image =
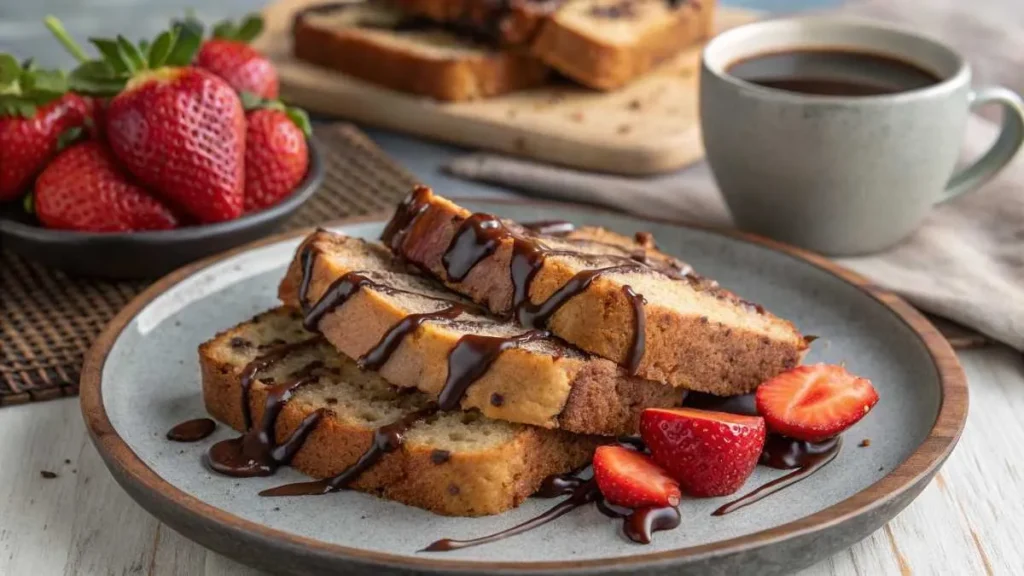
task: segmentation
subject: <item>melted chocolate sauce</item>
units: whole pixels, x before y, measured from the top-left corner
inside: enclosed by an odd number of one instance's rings
[[[645,353],[646,343],[646,316],[644,306],[646,302],[643,296],[635,292],[631,286],[625,285],[621,289],[632,305],[634,316],[634,330],[631,345],[626,358],[625,367],[630,375],[636,375]]]
[[[567,235],[576,230],[574,223],[563,220],[544,220],[524,223],[519,224],[524,228],[538,234],[552,236],[562,236]]]
[[[578,476],[578,472],[569,472],[571,473],[557,474],[550,475],[543,479],[540,488],[533,495],[533,497],[540,498],[553,498],[571,494],[583,484],[587,482]]]
[[[438,398],[440,409],[446,411],[457,409],[468,387],[484,375],[502,351],[529,342],[548,338],[550,333],[540,330],[532,330],[513,337],[503,337],[468,334],[461,337],[448,355],[448,372],[446,380]]]
[[[434,312],[410,314],[389,329],[375,346],[358,359],[358,363],[362,368],[370,370],[379,370],[390,358],[404,339],[421,325],[428,320],[453,319],[464,312],[463,306],[453,305]]]
[[[699,392],[688,391],[685,396],[682,405],[688,407],[704,410],[723,412],[741,415],[754,416],[759,416],[756,405],[755,394],[749,394],[723,397]]]
[[[720,516],[749,505],[804,479],[831,462],[839,452],[841,447],[841,439],[837,437],[818,443],[802,441],[775,434],[768,434],[758,462],[762,465],[777,469],[795,469],[793,472],[771,481],[734,501],[727,503],[715,511],[713,515]],[[688,392],[682,405],[689,407],[745,415],[758,415],[754,394],[720,397],[702,393]]]
[[[199,418],[186,421],[179,424],[170,429],[166,435],[167,439],[178,442],[196,442],[206,438],[212,434],[216,428],[216,424],[212,419],[206,418]]]
[[[301,349],[317,345],[323,341],[319,335],[308,339],[288,344],[283,344],[272,348],[243,367],[240,378],[241,398],[241,406],[243,414],[243,424],[246,430],[252,429],[251,405],[249,400],[252,381],[259,372],[266,370],[292,353]]]
[[[798,456],[801,466],[788,474],[768,482],[743,496],[720,507],[713,512],[713,516],[721,516],[735,511],[759,501],[766,497],[790,486],[810,476],[831,462],[840,452],[842,444],[841,438],[835,438],[831,447],[822,452],[811,454],[802,454]]]
[[[538,328],[544,328],[552,316],[572,298],[586,291],[595,279],[608,272],[637,272],[643,269],[640,264],[624,264],[608,267],[581,271],[576,274],[541,303],[535,304],[527,297],[523,300],[515,302],[515,312],[518,320],[522,325]],[[640,298],[640,315],[643,316],[642,296]],[[645,322],[637,322],[638,328]],[[634,334],[634,342],[639,339]],[[636,299],[633,304],[636,309]],[[638,365],[641,358],[637,358]]]
[[[437,412],[438,408],[434,403],[411,413],[392,423],[375,430],[373,441],[370,448],[362,454],[358,461],[337,475],[323,480],[287,484],[259,492],[261,496],[272,497],[310,495],[319,495],[338,491],[346,488],[364,472],[373,466],[386,454],[398,450],[404,442],[404,435],[413,424],[430,416]]]
[[[317,331],[320,320],[326,315],[344,304],[351,297],[365,286],[369,286],[381,290],[388,290],[387,286],[382,285],[357,272],[348,272],[334,281],[315,304],[303,308],[305,316],[303,322],[305,329],[312,331]],[[300,302],[307,299],[306,292],[300,292]],[[304,275],[303,283],[308,289],[308,283]]]
[[[635,510],[625,517],[623,525],[623,532],[631,541],[643,544],[649,544],[652,540],[652,532],[675,529],[681,522],[680,510],[674,506],[666,507],[648,507]]]
[[[273,386],[268,391],[263,415],[259,427],[251,427],[241,436],[214,444],[207,453],[207,463],[213,470],[229,476],[241,477],[264,476],[273,474],[279,466],[289,463],[323,415],[323,410],[315,411],[304,418],[298,427],[279,445],[275,439],[277,419],[284,407],[298,388],[318,379],[313,373],[323,365],[319,362],[312,362],[301,369],[292,380]]]
[[[430,189],[424,186],[416,186],[412,192],[398,206],[395,213],[382,232],[381,239],[384,244],[397,251],[402,242],[416,220],[429,206]]]
[[[601,495],[595,480],[589,480],[581,483],[573,489],[570,497],[534,518],[503,531],[483,537],[467,540],[442,539],[433,542],[420,552],[429,552],[452,551],[480,545],[500,540],[523,533],[548,523],[576,509],[600,499]]]
[[[461,224],[447,249],[442,257],[442,263],[450,280],[461,282],[475,265],[495,252],[506,232],[502,224],[498,218],[492,215],[481,213],[475,213],[470,216]]]

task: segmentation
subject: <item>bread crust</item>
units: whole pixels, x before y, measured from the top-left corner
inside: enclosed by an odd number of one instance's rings
[[[515,507],[537,490],[545,477],[581,468],[590,460],[595,447],[604,441],[600,438],[526,426],[517,426],[514,438],[494,448],[468,453],[454,452],[446,462],[434,463],[432,446],[406,442],[400,450],[386,455],[352,484],[353,489],[450,516],[479,516],[497,514]],[[371,445],[374,429],[346,423],[329,413],[319,423],[290,464],[303,473],[318,479],[336,475],[354,463]],[[232,335],[229,331],[200,346],[199,353],[204,401],[210,415],[236,430],[243,431],[241,367],[218,359],[212,351],[221,339]],[[314,408],[307,404],[288,402],[277,419],[276,436],[279,442],[284,440]],[[250,391],[250,408],[255,423],[262,418],[268,387],[256,379]]]
[[[524,52],[480,50],[476,53],[444,59],[432,58],[414,49],[379,41],[380,30],[369,33],[357,27],[332,29],[316,25],[300,15],[295,20],[293,27],[293,52],[297,58],[332,69],[374,84],[409,93],[418,94],[443,101],[463,101],[493,96],[540,85],[546,82],[550,69],[535,57]]]
[[[490,418],[549,428],[560,428],[576,433],[614,436],[635,434],[642,409],[649,407],[670,407],[681,403],[681,395],[671,387],[627,375],[623,370],[607,360],[568,350],[565,355],[542,353],[521,347],[508,349],[501,353],[483,376],[470,385],[461,403],[462,409],[476,409]],[[414,387],[436,397],[444,387],[448,369],[448,354],[465,333],[437,323],[424,323],[406,338],[378,372],[384,379],[399,387]],[[345,355],[357,359],[373,347],[388,330],[410,314],[391,298],[372,289],[361,289],[341,306],[324,316],[319,323],[319,329],[326,339]],[[319,230],[311,235],[299,248],[279,289],[279,298],[284,304],[296,308],[300,306],[298,292],[302,277],[301,253],[307,248],[318,252],[310,281],[309,296],[314,303],[334,281],[352,270],[329,256],[341,243],[361,241]]]
[[[695,2],[686,2],[633,42],[626,44],[613,43],[602,37],[598,31],[588,28],[582,28],[557,12],[543,23],[531,46],[531,52],[546,63],[567,76],[589,87],[601,90],[612,90],[622,87],[676,54],[684,48],[710,36],[713,30],[714,0],[700,0],[699,4]]]
[[[770,337],[743,324],[714,321],[702,314],[685,314],[652,301],[644,303],[646,351],[638,367],[638,376],[685,389],[725,396],[749,393],[761,382],[798,364],[807,346],[803,338],[792,324],[765,311],[762,315],[750,310],[752,306],[722,288],[710,288],[702,291],[686,288],[687,282],[663,278],[664,283],[679,283],[675,290],[686,290],[708,307],[722,307],[742,318],[758,314],[757,322],[769,324],[786,337]],[[459,226],[471,213],[441,197],[430,194],[426,209],[417,216],[410,229],[393,248],[408,261],[427,270],[453,290],[485,306],[498,315],[507,315],[511,312],[513,291],[510,271],[513,241],[509,238],[502,240],[493,254],[483,259],[459,283],[450,279],[441,261]],[[570,299],[551,319],[547,327],[554,334],[586,351],[621,364],[625,361],[632,343],[635,324],[633,304],[623,293],[621,281],[602,275],[584,292]],[[542,302],[583,268],[564,259],[547,258],[529,288],[532,302]]]
[[[562,0],[505,0],[501,2],[485,0],[395,0],[395,5],[407,13],[427,18],[437,22],[454,23],[471,28],[489,36],[502,45],[510,47],[529,45],[545,21],[563,2]]]

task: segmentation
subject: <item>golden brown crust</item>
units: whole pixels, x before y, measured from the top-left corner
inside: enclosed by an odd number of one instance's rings
[[[503,2],[483,0],[396,0],[394,4],[408,14],[421,16],[437,22],[454,23],[460,26],[467,26],[493,37],[499,43],[506,46],[518,46],[528,44],[539,30],[545,19],[562,4],[561,0],[507,0]]]
[[[516,506],[537,490],[544,477],[580,468],[588,462],[600,438],[520,425],[513,439],[489,450],[466,453],[453,453],[448,461],[440,464],[433,463],[431,446],[406,444],[398,451],[385,455],[379,463],[359,477],[352,487],[357,490],[425,509],[442,515],[461,516],[481,516],[501,513]],[[349,467],[370,447],[374,430],[365,427],[347,424],[329,415],[322,419],[293,460],[292,466],[315,478],[326,478],[337,474]],[[212,416],[239,431],[243,430],[241,403],[240,367],[218,361],[209,351],[211,342],[199,347],[204,399],[208,411]],[[276,434],[279,441],[287,437],[314,408],[306,404],[291,402],[285,406],[278,419]],[[262,417],[268,388],[257,379],[251,387],[250,404],[254,421],[258,422]]]
[[[525,348],[510,348],[501,353],[483,376],[470,385],[461,403],[462,409],[476,409],[490,418],[550,428],[562,428],[575,433],[615,436],[636,433],[640,414],[645,407],[672,407],[681,401],[681,395],[670,387],[631,376],[608,360],[584,355],[558,344],[566,354],[545,353]],[[384,379],[399,387],[414,387],[435,397],[442,391],[447,376],[449,353],[466,331],[429,321],[422,325],[402,343],[378,372]],[[363,289],[320,320],[319,331],[340,351],[351,358],[359,358],[377,344],[386,332],[411,313],[392,298],[371,289]],[[344,244],[364,242],[319,230],[302,243],[279,289],[279,296],[284,305],[299,308],[298,288],[302,279],[301,253],[308,247],[318,253],[311,278],[309,296],[314,303],[334,281],[353,270],[331,256],[332,251],[350,249]]]
[[[293,51],[297,58],[382,86],[409,93],[419,94],[443,101],[462,101],[498,95],[544,84],[550,70],[535,57],[522,53],[506,51],[490,51],[443,59],[426,57],[415,49],[382,42],[373,34],[367,34],[357,27],[331,29],[319,26],[299,16],[293,25]]]
[[[650,70],[688,46],[708,37],[712,32],[714,0],[702,0],[699,4],[695,2],[686,2],[636,40],[627,44],[610,42],[602,38],[597,26],[584,28],[557,13],[543,23],[530,50],[542,60],[570,78],[595,89],[610,90],[621,87]]]
[[[720,395],[744,394],[751,391],[761,382],[797,364],[806,349],[806,342],[793,325],[766,312],[760,314],[733,294],[721,288],[691,289],[688,282],[664,278],[664,283],[670,288],[698,300],[709,317],[716,310],[738,317],[739,321],[712,320],[703,314],[685,314],[650,299],[644,306],[646,351],[639,365],[638,376],[688,389]],[[419,215],[396,249],[399,254],[413,263],[424,267],[455,291],[483,304],[499,315],[509,314],[512,304],[512,285],[510,274],[513,241],[509,238],[503,240],[494,253],[477,264],[460,283],[449,280],[441,259],[461,223],[470,212],[440,197],[431,195],[427,209]],[[632,303],[622,292],[622,281],[602,276],[593,282],[588,290],[570,299],[552,318],[547,328],[554,334],[588,352],[623,364],[632,344],[635,324]],[[548,258],[530,286],[530,297],[533,302],[542,302],[583,268],[579,264],[558,258]],[[773,331],[772,336],[747,324],[764,324]]]

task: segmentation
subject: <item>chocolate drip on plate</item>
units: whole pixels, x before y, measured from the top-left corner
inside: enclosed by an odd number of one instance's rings
[[[323,365],[319,362],[311,362],[302,368],[292,380],[271,387],[268,391],[263,415],[259,426],[250,428],[241,436],[214,444],[207,453],[207,462],[211,469],[226,475],[240,477],[265,476],[273,474],[279,466],[289,463],[323,415],[323,411],[319,410],[306,416],[297,428],[280,445],[276,441],[276,424],[278,416],[297,389],[318,379],[313,373]]]
[[[488,336],[471,334],[463,335],[449,353],[447,378],[438,398],[440,409],[445,411],[457,409],[469,386],[483,376],[497,358],[504,350],[533,341],[549,338],[549,333],[541,330],[532,330],[519,335],[510,337]]]
[[[404,435],[412,425],[436,413],[438,408],[434,403],[410,413],[392,423],[381,427],[374,432],[373,441],[370,448],[352,465],[337,475],[323,480],[288,484],[262,491],[260,495],[266,497],[317,495],[335,492],[346,488],[364,472],[373,466],[386,454],[400,449],[404,442]]]
[[[206,438],[212,434],[216,428],[216,424],[211,418],[199,418],[186,421],[179,424],[170,429],[166,435],[167,439],[178,442],[196,442]]]
[[[714,517],[730,513],[759,501],[810,476],[834,460],[841,450],[842,443],[841,438],[834,438],[829,448],[814,453],[804,452],[794,457],[792,461],[801,463],[799,468],[783,476],[768,482],[741,497],[722,506],[713,512]],[[766,458],[763,453],[762,463]],[[785,464],[785,459],[778,461]],[[820,445],[815,449],[821,449]]]

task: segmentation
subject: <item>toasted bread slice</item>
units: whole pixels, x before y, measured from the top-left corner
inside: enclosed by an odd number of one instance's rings
[[[499,316],[512,316],[527,327],[545,328],[581,349],[630,367],[631,374],[677,387],[720,395],[749,393],[762,381],[798,364],[808,344],[793,325],[688,270],[664,264],[672,259],[648,247],[639,253],[616,247],[615,234],[590,231],[559,237],[541,235],[486,215],[476,215],[420,186],[403,203],[385,231],[385,240],[399,256],[434,275],[453,290],[483,305]]]
[[[528,47],[531,53],[563,74],[589,87],[606,90],[622,87],[680,51],[710,36],[713,30],[715,0],[396,0],[401,10],[439,22],[455,24],[503,45]]]
[[[391,354],[376,358],[374,367],[384,379],[400,387],[413,387],[464,409],[476,409],[491,418],[587,434],[616,435],[634,434],[643,408],[678,405],[682,396],[669,386],[632,377],[612,362],[585,354],[556,339],[530,333],[512,322],[499,320],[443,288],[432,279],[410,271],[382,245],[319,230],[299,247],[278,294],[288,306],[320,312],[312,320],[322,334],[344,354],[365,361],[388,337],[392,342]],[[342,303],[323,307],[352,276],[369,278]],[[446,315],[453,305],[462,306],[464,310]],[[406,326],[420,314],[419,325]],[[423,314],[436,314],[424,321]]]
[[[446,515],[473,516],[496,514],[516,506],[538,489],[545,476],[567,472],[587,464],[599,438],[487,419],[474,411],[439,414],[413,424],[405,434],[402,448],[387,455],[356,478],[351,488]],[[282,443],[306,417],[320,409],[327,411],[291,462],[296,469],[316,478],[327,478],[346,470],[372,445],[375,430],[425,406],[430,399],[422,393],[394,388],[373,372],[362,370],[322,340],[292,351],[288,356],[255,376],[250,389],[249,401],[253,423],[262,420],[269,387],[286,380],[312,362],[323,363],[316,380],[297,389],[276,420],[276,438]],[[303,329],[299,313],[280,307],[225,331],[199,347],[205,405],[210,414],[237,430],[244,431],[242,372],[247,364],[277,345],[302,341],[314,336]]]
[[[623,86],[685,48],[710,36],[713,30],[714,0],[572,0],[565,3],[542,24],[532,43],[532,53],[563,74],[587,86],[602,90],[612,90]]]
[[[370,2],[317,5],[298,12],[293,23],[293,49],[296,57],[381,86],[445,101],[461,101],[497,95],[543,84],[549,74],[549,67],[522,51],[501,51],[479,39],[444,28],[421,19],[412,18],[380,2]]]

